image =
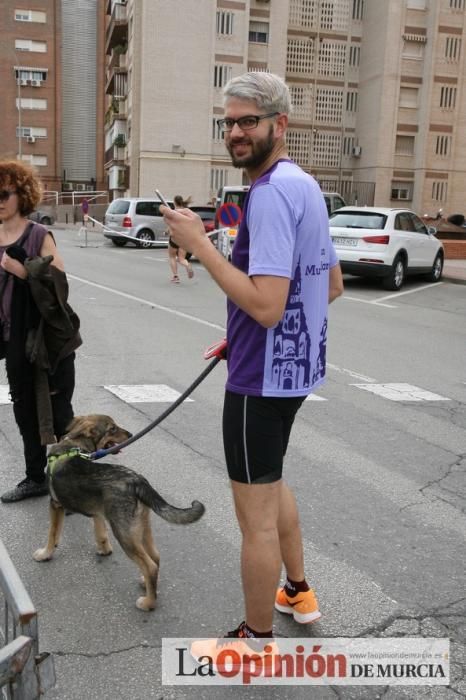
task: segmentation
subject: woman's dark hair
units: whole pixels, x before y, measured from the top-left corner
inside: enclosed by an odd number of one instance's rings
[[[30,166],[20,161],[12,160],[0,160],[0,189],[13,188],[17,191],[19,212],[23,216],[27,216],[35,209],[42,199],[43,193],[43,188],[38,176]]]

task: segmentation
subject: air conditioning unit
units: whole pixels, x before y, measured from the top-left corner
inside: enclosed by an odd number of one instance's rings
[[[87,187],[86,184],[82,183],[77,183],[75,187],[75,191],[86,191]]]
[[[18,82],[20,86],[27,86],[28,84],[28,80],[26,79],[20,79]]]
[[[40,80],[31,80],[31,85],[35,87],[40,87],[42,83],[42,81]]]
[[[33,136],[28,136],[27,139],[27,143],[31,143],[32,144],[36,142],[36,138]]]
[[[352,156],[355,157],[360,157],[362,152],[362,150],[361,146],[354,146],[352,149]]]
[[[73,190],[73,186],[72,183],[68,182],[63,182],[62,185],[62,190],[65,191],[71,191]]]

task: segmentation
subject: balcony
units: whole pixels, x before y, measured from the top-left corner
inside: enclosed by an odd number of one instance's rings
[[[126,146],[119,146],[114,143],[110,148],[105,151],[104,162],[106,168],[112,164],[118,164],[123,165],[125,161],[126,150]]]
[[[127,95],[127,74],[126,69],[116,68],[110,71],[105,90],[106,94],[112,95],[117,99],[124,99]]]
[[[108,56],[112,49],[119,45],[122,46],[127,44],[128,36],[128,26],[127,9],[126,4],[117,1],[113,6],[111,17],[106,34],[106,52]]]

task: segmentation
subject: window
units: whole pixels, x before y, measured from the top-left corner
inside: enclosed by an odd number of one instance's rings
[[[135,212],[136,215],[151,216],[161,216],[159,209],[160,204],[158,202],[146,201],[141,201],[137,202],[136,201]]]
[[[265,22],[259,22],[251,21],[249,25],[249,42],[262,43],[268,43],[269,31],[269,24]]]
[[[221,188],[228,184],[228,173],[227,169],[215,168],[211,168],[210,175],[210,190],[217,192]]]
[[[358,94],[356,91],[348,91],[346,95],[346,111],[351,112],[356,112],[357,110]]]
[[[16,99],[16,107],[23,109],[28,109],[47,110],[47,99],[21,98],[20,100]]]
[[[458,10],[460,11],[465,9],[466,4],[466,0],[450,0],[450,9],[454,10]]]
[[[425,10],[426,8],[426,0],[407,0],[407,9]]]
[[[414,149],[415,137],[411,136],[397,135],[396,140],[395,153],[398,155],[408,155],[410,156],[414,154]]]
[[[363,19],[364,7],[364,0],[353,0],[352,15],[352,19],[355,20],[361,20]]]
[[[313,73],[314,67],[314,39],[310,38],[289,38],[287,44],[286,72],[301,75],[308,75]]]
[[[443,202],[447,199],[448,185],[448,181],[434,181],[432,184],[432,200],[437,201]]]
[[[293,117],[299,119],[311,119],[312,115],[312,85],[289,84],[291,98],[293,109]]]
[[[16,137],[23,137],[46,138],[47,136],[47,129],[42,127],[16,127]]]
[[[412,200],[413,192],[413,182],[393,181],[391,187],[391,200]]]
[[[416,41],[405,39],[404,41],[402,53],[403,58],[412,59],[422,59],[424,52],[424,42]]]
[[[39,52],[44,53],[47,51],[47,46],[46,42],[29,40],[25,40],[17,39],[15,42],[15,49],[19,51]]]
[[[400,87],[400,93],[399,106],[403,108],[417,108],[418,104],[418,97],[419,91],[417,88],[405,87]]]
[[[349,65],[353,67],[356,67],[360,65],[360,46],[354,44],[349,46]]]
[[[33,22],[42,23],[46,23],[46,13],[42,11],[27,10],[21,9],[15,9],[15,20],[18,21]]]
[[[227,11],[220,10],[216,12],[216,28],[217,34],[224,35],[233,35],[233,27],[234,13]]]
[[[345,74],[346,56],[346,43],[339,41],[325,39],[320,43],[319,50],[319,76],[328,76],[334,78],[339,77],[343,78]]]
[[[318,6],[315,0],[290,0],[289,11],[289,25],[303,30],[308,29],[315,29],[317,25]]]
[[[316,121],[331,124],[340,124],[342,119],[343,97],[343,90],[339,89],[325,88],[317,88],[317,95],[315,117]]]
[[[395,230],[415,232],[414,223],[412,219],[411,215],[406,212],[402,212],[396,216],[395,221]]]
[[[214,116],[212,119],[212,139],[217,142],[222,141],[223,141],[223,132],[221,128],[219,126],[217,122],[217,117]]]
[[[311,133],[309,130],[295,129],[290,129],[287,133],[287,149],[292,160],[304,167],[309,167],[309,161],[311,150]]]
[[[350,156],[352,155],[353,149],[355,145],[355,139],[356,138],[352,137],[345,136],[343,140],[343,155]]]
[[[41,82],[46,80],[47,76],[47,70],[27,68],[15,67],[15,72],[17,81],[21,81],[20,84],[24,86],[24,84],[37,86],[37,82]]]
[[[20,158],[19,153],[17,158],[24,161],[28,162],[32,165],[37,166],[47,166],[48,161],[46,155],[27,154],[22,154]]]
[[[458,62],[461,52],[461,38],[457,37],[447,36],[445,43],[445,50],[444,55],[445,59],[449,62]]]
[[[445,109],[452,110],[455,108],[456,102],[456,98],[457,88],[450,86],[442,86],[440,93],[440,107]]]
[[[219,88],[224,87],[231,77],[232,71],[232,67],[228,65],[214,65],[214,87]]]
[[[435,150],[435,155],[445,156],[449,156],[451,151],[451,136],[441,135],[437,135],[436,139]]]

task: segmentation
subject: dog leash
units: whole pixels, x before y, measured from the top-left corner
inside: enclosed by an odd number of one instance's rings
[[[225,338],[206,349],[204,353],[204,359],[214,358],[207,367],[196,379],[166,410],[147,426],[136,434],[129,438],[123,442],[106,449],[97,450],[89,455],[88,459],[95,461],[107,455],[115,453],[126,447],[145,435],[159,424],[179,406],[194,390],[208,375],[221,360],[226,358],[227,340]]]

